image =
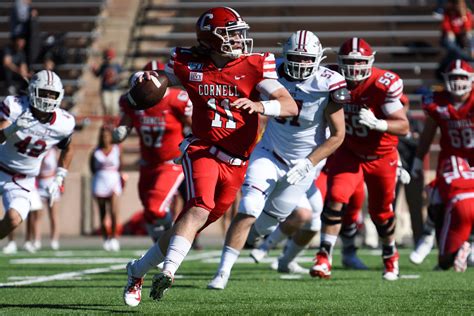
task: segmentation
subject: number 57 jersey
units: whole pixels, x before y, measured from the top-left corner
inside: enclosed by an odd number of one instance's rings
[[[61,109],[56,109],[50,122],[45,124],[39,123],[28,128],[17,132],[7,139],[4,143],[0,145],[0,164],[16,172],[29,176],[37,176],[40,170],[41,162],[47,151],[52,147],[62,142],[65,144],[69,141],[75,125],[75,121],[73,117],[65,111]],[[29,110],[29,101],[27,96],[10,96],[5,99],[0,107],[0,118],[7,121],[13,122],[24,112]]]
[[[431,96],[425,97],[423,101],[423,108],[426,114],[434,120],[440,128],[441,132],[440,144],[441,150],[439,157],[439,162],[451,155],[468,159],[470,165],[474,164],[474,92],[471,93],[467,101],[458,107],[455,107],[450,100],[449,93],[445,91],[436,92]]]

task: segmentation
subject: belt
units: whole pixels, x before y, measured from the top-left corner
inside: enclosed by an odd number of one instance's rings
[[[287,166],[291,165],[283,158],[274,151],[272,151],[273,156],[281,163]]]
[[[215,146],[211,146],[209,150],[209,152],[220,160],[234,166],[239,166],[248,164],[247,163],[247,161],[245,161],[239,158],[234,157],[226,153],[219,149]]]
[[[362,159],[367,160],[375,160],[380,158],[384,156],[378,155],[363,155],[355,153],[356,156]]]

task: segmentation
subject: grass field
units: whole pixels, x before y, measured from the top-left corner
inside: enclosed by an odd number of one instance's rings
[[[101,314],[203,314],[210,315],[249,314],[253,315],[288,314],[296,315],[313,314],[438,314],[442,315],[453,314],[474,315],[474,269],[470,268],[466,273],[432,271],[436,261],[435,252],[419,267],[408,263],[408,250],[401,250],[400,269],[403,277],[397,282],[381,281],[382,265],[378,251],[360,250],[361,256],[371,270],[363,272],[343,270],[340,265],[340,258],[337,254],[334,261],[333,279],[328,280],[313,279],[308,275],[299,276],[278,274],[270,269],[270,262],[278,255],[278,251],[273,252],[267,263],[255,264],[248,258],[248,251],[244,251],[234,269],[230,282],[224,291],[207,290],[206,286],[215,272],[220,254],[219,250],[192,251],[178,272],[174,285],[160,303],[148,299],[151,273],[145,281],[142,303],[136,309],[125,306],[122,301],[122,290],[126,282],[125,263],[131,258],[137,257],[144,251],[129,249],[112,255],[103,251],[83,249],[59,252],[43,251],[33,255],[22,253],[11,256],[0,255],[0,315]],[[310,267],[313,251],[308,250],[301,260],[303,266]]]

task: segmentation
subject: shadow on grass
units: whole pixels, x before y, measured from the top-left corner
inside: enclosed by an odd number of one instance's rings
[[[123,305],[84,304],[0,304],[0,309],[14,308],[18,308],[29,309],[32,313],[41,309],[66,310],[91,311],[100,311],[114,313],[114,314],[118,313],[129,314],[134,313],[138,313],[138,311],[131,310],[129,309],[125,310],[111,309],[111,307],[123,308]]]

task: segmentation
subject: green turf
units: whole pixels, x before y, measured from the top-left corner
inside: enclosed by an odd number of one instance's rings
[[[185,261],[178,273],[183,278],[177,278],[171,289],[159,303],[148,298],[151,276],[145,281],[142,304],[135,308],[124,306],[122,300],[122,289],[126,282],[126,275],[123,269],[105,273],[84,275],[81,279],[53,281],[10,287],[0,287],[0,314],[16,315],[59,314],[108,314],[112,313],[133,314],[190,314],[213,315],[245,314],[258,315],[290,314],[294,315],[319,314],[353,315],[358,314],[436,314],[440,315],[453,314],[474,315],[474,269],[468,269],[467,273],[443,272],[432,271],[435,264],[435,254],[430,255],[422,265],[414,266],[408,262],[408,251],[402,251],[400,265],[402,275],[420,278],[404,278],[392,283],[381,279],[382,265],[380,257],[372,255],[367,251],[362,251],[361,256],[371,270],[363,272],[342,270],[339,256],[335,256],[332,280],[313,279],[308,275],[292,280],[280,279],[281,275],[271,270],[268,263],[257,264],[238,263],[234,268],[230,282],[224,291],[207,290],[206,286],[214,274],[218,263],[208,263],[201,260]],[[13,256],[0,255],[0,284],[16,281],[11,277],[32,276],[45,276],[96,268],[105,268],[118,263],[94,264],[14,264],[10,260],[26,258],[50,258],[53,253],[44,251],[34,255],[23,253]],[[136,258],[136,251],[129,250],[113,255],[100,251],[74,251],[55,258]],[[303,266],[310,267],[311,262],[304,262]],[[247,257],[249,252],[244,252],[241,257]],[[308,258],[313,251],[307,251]],[[200,252],[190,252],[194,256]],[[277,256],[276,250],[271,256]]]

